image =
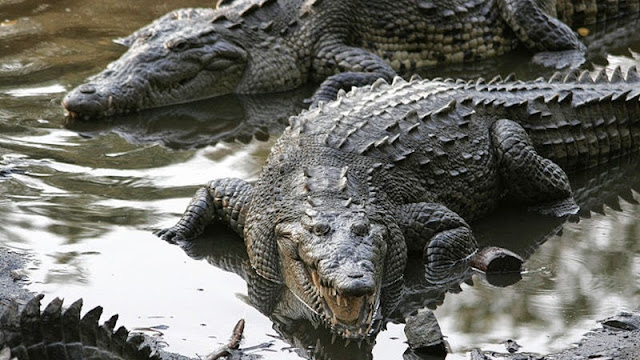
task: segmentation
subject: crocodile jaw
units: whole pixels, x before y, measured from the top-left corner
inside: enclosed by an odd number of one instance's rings
[[[371,331],[373,323],[373,316],[378,306],[379,290],[370,295],[356,296],[343,295],[335,288],[330,286],[324,285],[316,270],[311,270],[311,281],[316,288],[319,295],[325,321],[332,331],[336,332],[345,338],[352,339],[361,339],[366,337]]]

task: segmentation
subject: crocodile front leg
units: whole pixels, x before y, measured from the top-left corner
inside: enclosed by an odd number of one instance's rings
[[[548,159],[542,157],[536,152],[528,135],[522,126],[511,120],[502,119],[495,122],[491,127],[491,140],[497,160],[499,174],[504,186],[514,198],[532,205],[534,210],[544,214],[554,215],[558,217],[576,213],[579,209],[572,196],[572,192],[567,175],[559,166]]]
[[[498,0],[497,3],[503,18],[513,31],[521,42],[525,44],[528,48],[541,53],[537,55],[534,59],[546,66],[553,66],[560,68],[568,65],[576,67],[585,61],[584,55],[586,48],[571,28],[550,14],[551,4],[549,0]]]
[[[436,283],[448,279],[459,265],[464,265],[477,250],[477,243],[468,224],[456,213],[442,205],[434,203],[414,203],[403,206],[398,216],[400,226],[403,232],[409,250],[422,251],[428,281]]]
[[[165,241],[174,242],[191,239],[202,233],[206,225],[216,219],[228,224],[237,234],[243,237],[244,226],[247,212],[251,197],[252,191],[251,185],[241,179],[227,178],[214,180],[197,191],[178,223],[170,228],[160,230],[154,233]]]
[[[396,72],[382,59],[378,56],[364,49],[360,48],[352,47],[341,44],[334,44],[334,45],[323,47],[318,52],[314,60],[313,67],[318,73],[334,73],[339,70],[339,73],[331,76],[322,82],[319,88],[314,94],[311,100],[314,105],[319,101],[328,101],[335,100],[338,92],[341,89],[348,91],[354,86],[362,86],[371,84],[380,77],[390,82],[396,76]]]

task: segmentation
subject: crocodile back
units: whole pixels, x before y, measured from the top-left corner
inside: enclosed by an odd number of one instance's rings
[[[594,166],[639,149],[640,139],[638,100],[640,96],[638,72],[633,67],[625,77],[618,68],[609,78],[604,71],[594,78],[588,73],[573,73],[564,78],[555,75],[548,81],[540,79],[528,82],[497,78],[489,82],[480,79],[474,82],[435,79],[431,81],[413,79],[410,83],[398,78],[390,85],[380,79],[376,84],[340,94],[338,100],[307,111],[291,119],[291,125],[277,144],[262,176],[272,179],[282,175],[271,174],[269,168],[279,171],[280,158],[293,154],[298,164],[327,164],[360,168],[361,177],[354,175],[351,181],[361,190],[359,201],[369,201],[372,192],[378,200],[398,204],[429,201],[441,201],[463,216],[483,214],[500,197],[489,130],[494,121],[504,118],[519,122],[529,134],[538,152],[570,171]],[[285,181],[284,188],[295,193],[295,181]]]

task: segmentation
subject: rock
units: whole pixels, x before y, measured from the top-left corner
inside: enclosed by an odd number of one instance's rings
[[[510,339],[504,342],[506,349],[509,353],[514,353],[518,351],[521,347],[518,343],[514,341]]]
[[[447,353],[447,345],[444,339],[439,325],[435,316],[431,310],[425,309],[420,309],[415,313],[406,318],[406,325],[404,330],[410,349],[417,353],[434,355],[444,357]]]
[[[640,329],[640,314],[622,311],[614,316],[605,319],[601,321],[603,327],[612,329],[617,330],[635,330]]]

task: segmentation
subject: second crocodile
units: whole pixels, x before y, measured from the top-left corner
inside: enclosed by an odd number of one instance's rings
[[[388,1],[292,0],[237,0],[214,9],[183,9],[174,11],[120,40],[129,50],[104,70],[67,94],[62,103],[69,117],[84,118],[99,117],[186,102],[231,93],[264,93],[291,89],[307,82],[324,81],[313,97],[314,101],[334,99],[338,90],[370,84],[380,77],[390,81],[396,72],[405,73],[431,65],[468,62],[509,52],[521,44],[536,52],[568,51],[582,53],[585,48],[577,36],[563,21],[575,26],[638,11],[639,1],[614,2],[597,0],[575,3],[571,0],[556,1],[512,0],[456,0],[447,2],[419,0]]]

